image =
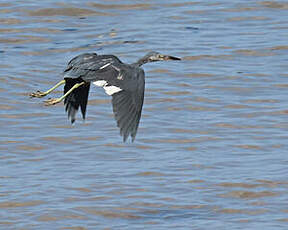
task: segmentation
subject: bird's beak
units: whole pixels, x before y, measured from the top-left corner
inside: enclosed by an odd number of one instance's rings
[[[181,58],[176,57],[167,55],[163,55],[163,59],[166,60],[181,60]]]

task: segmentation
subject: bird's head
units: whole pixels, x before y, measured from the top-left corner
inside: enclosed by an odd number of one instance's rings
[[[157,52],[152,51],[145,55],[146,59],[147,57],[148,62],[160,61],[173,60],[180,60],[182,59],[177,57],[166,55],[164,55]]]
[[[147,53],[144,57],[139,60],[138,63],[140,65],[150,62],[161,61],[176,60],[180,60],[182,59],[177,57],[166,55],[164,55],[154,51],[150,51],[152,52]]]

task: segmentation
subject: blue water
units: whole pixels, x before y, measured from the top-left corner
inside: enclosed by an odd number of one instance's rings
[[[287,60],[288,4],[284,1],[215,1],[211,2],[177,1],[37,1],[3,1],[0,4],[0,201],[0,229],[218,229],[287,229],[287,169],[287,137],[288,127],[287,76]],[[91,87],[86,122],[82,121],[80,114],[75,125],[69,123],[62,104],[49,107],[43,105],[44,99],[30,98],[29,93],[38,90],[46,90],[61,79],[61,73],[69,60],[80,53],[89,52],[117,55],[123,62],[131,63],[151,50],[183,58],[182,62],[158,62],[145,65],[146,87],[142,116],[135,142],[123,143],[113,117],[110,99],[101,88]],[[63,92],[61,88],[50,96],[59,97]]]

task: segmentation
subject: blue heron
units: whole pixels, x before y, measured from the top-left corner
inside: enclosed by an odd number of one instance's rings
[[[45,101],[45,105],[54,105],[64,100],[65,109],[68,114],[68,118],[74,124],[77,111],[80,106],[83,119],[85,119],[86,109],[89,91],[91,83],[104,88],[105,92],[112,97],[112,101],[113,111],[117,124],[120,129],[120,134],[125,142],[130,134],[132,143],[136,136],[142,109],[144,97],[145,81],[145,77],[144,70],[140,67],[146,63],[165,60],[181,60],[180,58],[161,54],[157,52],[150,52],[133,64],[126,64],[122,62],[114,55],[98,55],[95,53],[84,53],[73,58],[68,64],[63,74],[65,78],[49,90],[44,92],[38,91],[29,95],[32,97],[44,97],[58,87],[64,84],[64,94],[62,97],[49,99]]]

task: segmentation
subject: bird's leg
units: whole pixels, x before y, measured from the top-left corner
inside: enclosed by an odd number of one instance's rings
[[[56,104],[60,102],[65,98],[74,90],[84,84],[86,83],[84,82],[80,82],[82,83],[77,83],[68,91],[61,97],[59,98],[52,98],[45,101],[45,105],[47,106]]]
[[[40,98],[45,96],[47,95],[54,90],[60,86],[60,85],[65,84],[65,80],[61,80],[63,81],[58,82],[56,85],[44,92],[38,91],[34,93],[31,93],[30,96],[32,97],[36,97]]]

